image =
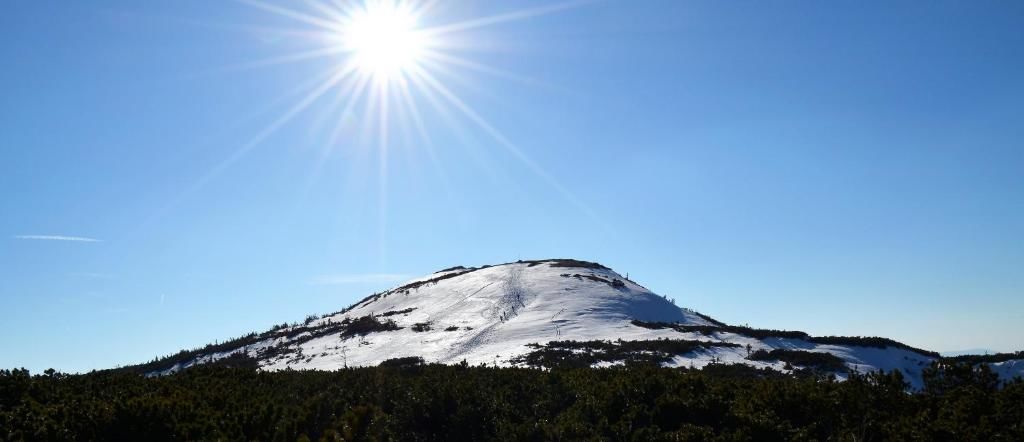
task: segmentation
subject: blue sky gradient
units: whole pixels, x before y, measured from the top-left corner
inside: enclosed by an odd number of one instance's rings
[[[603,1],[460,33],[466,46],[452,52],[504,74],[456,67],[436,72],[439,79],[528,159],[527,163],[462,113],[433,111],[425,94],[414,91],[429,139],[397,123],[391,126],[384,179],[378,142],[361,108],[339,120],[327,96],[253,144],[337,59],[243,69],[241,65],[310,49],[309,41],[272,31],[310,27],[235,1],[181,0],[14,1],[0,15],[0,86],[0,366],[77,371],[128,364],[344,307],[370,293],[445,267],[560,256],[600,261],[679,303],[733,324],[802,330],[817,335],[877,335],[940,351],[974,348],[1024,350],[1024,4],[1017,2],[820,2]],[[537,7],[546,1],[447,1],[421,23],[428,26]],[[334,129],[340,141],[327,146]]]

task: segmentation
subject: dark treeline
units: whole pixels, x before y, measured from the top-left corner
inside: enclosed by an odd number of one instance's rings
[[[629,366],[646,365],[658,366],[670,360],[676,355],[689,353],[699,349],[718,347],[741,347],[734,343],[688,340],[656,339],[658,340],[628,341],[619,340],[615,341],[552,341],[544,345],[534,344],[529,345],[533,350],[526,354],[512,359],[512,363],[541,368],[586,368],[598,363],[622,363]]]
[[[940,357],[939,353],[910,346],[891,339],[879,337],[849,336],[813,336],[801,331],[778,330],[774,329],[760,329],[743,326],[726,325],[698,313],[703,318],[718,324],[713,326],[703,325],[687,325],[675,323],[632,320],[633,325],[650,329],[672,329],[684,333],[694,332],[708,335],[718,332],[727,332],[755,338],[761,340],[771,338],[798,339],[813,343],[828,345],[837,345],[858,346],[880,348],[894,347],[914,352],[922,355],[936,358]]]
[[[701,371],[650,367],[540,370],[532,369],[402,364],[386,367],[350,369],[333,372],[306,371],[260,372],[251,369],[202,366],[171,376],[149,378],[126,372],[109,371],[67,376],[52,371],[31,377],[25,370],[0,371],[0,440],[367,440],[913,440],[1024,440],[1024,383],[1019,380],[1002,385],[986,366],[975,367],[965,364],[936,365],[926,371],[924,390],[911,394],[899,373],[858,375],[843,383],[819,376],[795,377],[741,366],[713,365]]]
[[[962,362],[975,364],[984,363],[997,363],[1020,359],[1024,359],[1024,350],[1012,353],[1003,353],[979,355],[964,355],[949,357],[945,359],[955,362]]]

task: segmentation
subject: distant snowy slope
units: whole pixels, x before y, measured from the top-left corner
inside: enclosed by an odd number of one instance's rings
[[[372,315],[387,317],[403,329],[382,333],[373,333],[354,339],[340,341],[336,336],[325,336],[302,343],[303,354],[329,354],[315,357],[299,366],[311,368],[334,368],[347,361],[347,365],[375,365],[387,359],[409,356],[419,356],[430,362],[454,363],[464,360],[471,364],[503,362],[509,357],[523,352],[529,343],[544,343],[551,340],[581,340],[638,338],[651,334],[631,325],[629,320],[636,319],[706,325],[712,324],[695,314],[678,308],[665,299],[605,268],[558,266],[559,261],[538,263],[517,263],[477,269],[462,269],[435,274],[433,278],[422,278],[364,301],[346,312],[327,316],[312,323],[314,327]],[[286,356],[267,362],[265,368],[278,369],[300,364]],[[344,356],[331,351],[339,345],[348,347]]]
[[[305,323],[279,328],[162,359],[137,367],[151,374],[167,374],[198,364],[216,362],[255,365],[264,370],[297,369],[325,369],[375,365],[398,358],[422,358],[424,362],[543,366],[562,364],[603,366],[636,363],[700,367],[712,363],[736,363],[785,371],[808,369],[833,372],[841,378],[853,371],[900,370],[912,385],[921,385],[921,371],[939,355],[881,338],[812,337],[802,333],[729,326],[691,310],[682,308],[606,267],[583,261],[561,259],[519,262],[476,268],[455,267],[419,278],[382,293],[375,294],[340,312],[308,319]],[[1023,374],[1024,364],[1016,359],[992,366],[1005,378]]]

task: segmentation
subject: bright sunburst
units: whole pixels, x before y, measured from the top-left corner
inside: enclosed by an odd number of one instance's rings
[[[429,98],[427,105],[444,114],[461,114],[507,149],[518,151],[437,75],[470,71],[507,78],[523,78],[457,54],[461,51],[476,53],[484,48],[475,47],[471,32],[490,27],[564,10],[588,2],[588,0],[572,0],[524,10],[518,10],[442,24],[436,14],[440,0],[295,0],[291,2],[271,2],[264,0],[237,0],[248,5],[307,26],[300,29],[280,29],[280,35],[301,37],[314,45],[309,50],[299,51],[244,65],[248,67],[264,67],[318,59],[336,60],[334,71],[325,73],[319,83],[311,84],[305,97],[269,127],[271,131],[310,107],[322,97],[336,92],[339,102],[345,103],[341,113],[358,113],[357,102],[365,105],[359,119],[365,125],[387,127],[393,113],[403,113],[418,121],[419,106],[416,96]],[[421,22],[430,17],[432,25],[426,26]]]
[[[489,47],[475,46],[473,31],[556,12],[588,3],[593,0],[572,0],[445,23],[436,13],[441,0],[294,0],[290,1],[236,0],[304,26],[300,28],[255,28],[275,37],[296,37],[311,44],[310,49],[293,52],[239,66],[247,68],[266,67],[316,60],[328,60],[333,67],[327,71],[312,74],[309,82],[292,93],[301,98],[257,133],[231,156],[200,181],[198,186],[238,159],[284,125],[322,101],[330,101],[314,119],[331,133],[324,146],[324,159],[334,148],[347,144],[355,134],[371,134],[377,151],[380,241],[384,249],[387,205],[388,166],[391,132],[411,133],[420,138],[414,144],[436,160],[430,137],[431,128],[425,124],[423,116],[428,111],[441,116],[453,131],[461,132],[460,118],[492,140],[495,147],[505,150],[579,209],[596,219],[595,213],[583,204],[459,95],[445,80],[469,71],[520,81],[525,77],[488,66],[459,53],[478,54]],[[320,170],[321,161],[309,178],[315,180]],[[359,130],[343,129],[358,120]],[[442,165],[434,160],[434,165],[443,174]]]
[[[353,61],[360,71],[379,79],[389,79],[410,71],[423,60],[424,52],[430,45],[429,36],[418,29],[418,18],[416,12],[408,3],[402,3],[378,1],[365,4],[354,10],[344,23],[340,24],[339,39],[344,49],[352,54]]]

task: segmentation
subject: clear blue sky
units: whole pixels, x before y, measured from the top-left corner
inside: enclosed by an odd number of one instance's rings
[[[123,365],[337,309],[400,280],[455,265],[476,265],[530,258],[571,257],[602,262],[678,302],[730,323],[803,330],[816,335],[877,335],[940,351],[974,348],[1024,350],[1024,4],[1017,2],[603,1],[458,32],[449,52],[475,64],[437,66],[435,77],[480,118],[476,120],[449,103],[435,109],[423,87],[411,86],[425,129],[420,133],[396,104],[390,107],[386,162],[382,162],[375,110],[358,103],[342,118],[347,99],[334,89],[283,124],[275,125],[343,55],[277,65],[254,63],[316,48],[303,34],[312,25],[239,2],[199,0],[97,0],[85,2],[13,0],[0,17],[0,366],[74,371]],[[546,1],[450,1],[420,20],[425,27],[535,8]],[[303,1],[277,3],[318,15]]]

